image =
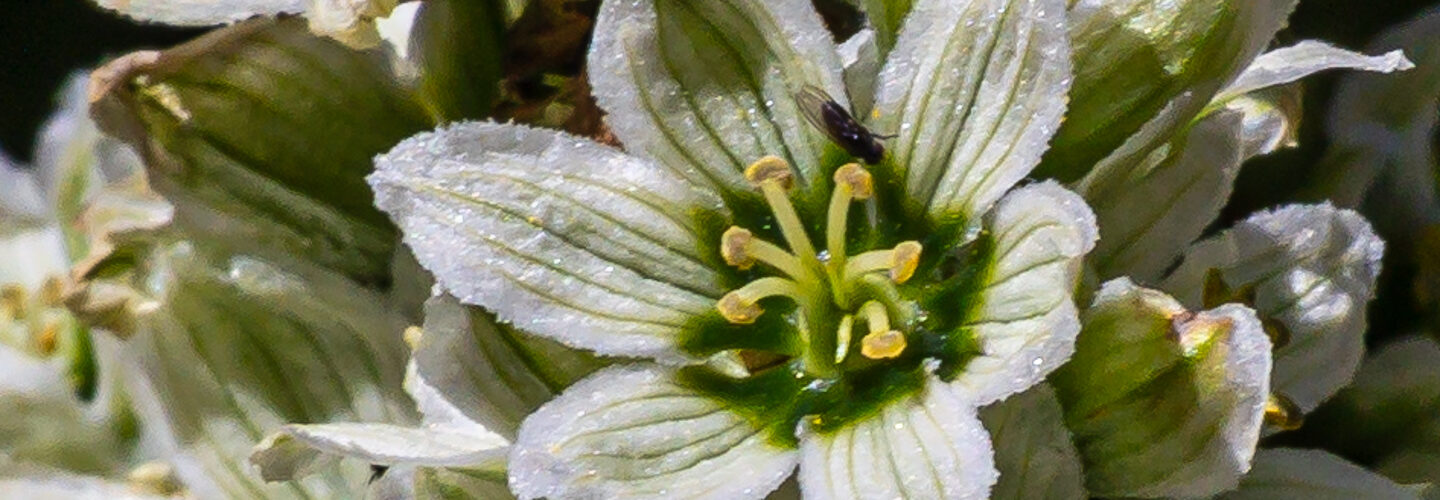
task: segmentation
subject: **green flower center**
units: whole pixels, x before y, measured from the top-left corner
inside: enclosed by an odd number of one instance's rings
[[[827,211],[825,252],[817,252],[788,196],[792,181],[790,165],[770,155],[752,164],[744,175],[762,192],[789,249],[755,238],[753,232],[735,225],[722,234],[720,251],[727,264],[745,270],[762,263],[781,275],[758,278],[730,292],[718,301],[715,309],[732,324],[753,324],[766,310],[759,304],[764,299],[785,298],[796,304],[795,322],[804,347],[803,370],[812,376],[823,378],[836,376],[841,365],[858,350],[859,356],[875,361],[898,358],[908,347],[906,325],[912,324],[917,312],[913,304],[900,298],[895,286],[912,278],[920,261],[921,243],[905,240],[892,248],[849,254],[846,248],[846,231],[851,204],[874,195],[871,174],[858,164],[848,164],[838,169],[834,175],[835,185]]]

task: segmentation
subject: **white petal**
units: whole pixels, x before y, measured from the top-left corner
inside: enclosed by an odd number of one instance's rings
[[[882,499],[904,498],[927,499],[985,499],[997,477],[989,436],[977,418],[973,402],[961,396],[955,388],[931,378],[923,393],[885,405],[877,414],[835,431],[822,434],[810,433],[802,436],[800,482],[805,499],[813,500]]]
[[[495,324],[492,316],[477,308],[463,306],[454,298],[445,293],[427,301],[424,332],[413,355],[419,379],[470,419],[511,439],[525,416],[575,381],[601,366],[595,359],[546,340],[525,335],[512,328]]]
[[[1063,421],[1062,409],[1049,385],[1042,384],[980,410],[980,417],[994,442],[996,467],[999,472],[999,480],[989,497],[997,500],[1035,498],[1060,500],[1086,498],[1081,460]]]
[[[971,360],[954,382],[973,394],[978,404],[984,405],[1026,389],[1041,380],[1071,355],[1080,326],[1072,296],[1083,256],[1095,247],[1096,235],[1094,216],[1078,196],[1051,181],[1021,188],[1002,199],[988,218],[986,228],[994,235],[995,259],[980,293],[982,303],[976,315],[967,321],[984,353]]]
[[[59,475],[48,475],[44,477],[28,477],[0,479],[0,498],[36,500],[161,500],[174,497],[137,493],[127,484],[108,481],[98,477]]]
[[[261,477],[268,481],[290,480],[308,473],[311,464],[326,456],[357,459],[369,464],[390,465],[461,466],[481,464],[505,453],[508,442],[496,434],[478,434],[439,427],[413,428],[382,424],[332,423],[305,425],[289,425],[269,436],[255,448],[249,459],[259,470]]]
[[[970,1],[918,0],[879,79],[874,126],[876,133],[899,135],[888,143],[889,157],[902,175],[913,206],[934,216],[963,215],[967,221],[976,221],[996,200],[1035,167],[1065,112],[1070,79],[1070,52],[1065,25],[1065,3],[1060,0],[976,0]]]
[[[69,265],[61,228],[55,225],[27,228],[13,232],[0,229],[0,285],[9,284],[17,284],[30,291],[36,291],[48,278],[66,275]],[[0,221],[11,222],[0,215]]]
[[[793,471],[797,453],[772,444],[767,430],[726,409],[723,403],[677,383],[674,370],[653,365],[625,365],[605,369],[567,389],[561,396],[540,408],[523,423],[510,458],[510,486],[521,499],[619,498],[636,499],[760,499],[777,487]]]
[[[709,312],[722,292],[713,269],[700,254],[694,216],[697,211],[718,209],[718,201],[651,163],[590,142],[554,132],[513,125],[471,122],[415,136],[377,159],[377,171],[368,178],[376,193],[377,205],[395,220],[418,259],[443,286],[466,303],[483,306],[525,331],[605,354],[657,357],[671,362],[688,359],[675,348],[676,337],[689,318]]]
[[[1263,450],[1256,454],[1254,467],[1249,475],[1243,479],[1238,490],[1217,497],[1224,500],[1345,500],[1361,498],[1372,500],[1420,500],[1419,489],[1401,486],[1386,478],[1324,451],[1280,448]]]
[[[1269,393],[1270,344],[1253,310],[1234,304],[1192,314],[1172,298],[1159,291],[1140,288],[1123,277],[1104,284],[1087,312],[1073,359],[1049,378],[1066,413],[1066,422],[1085,461],[1087,488],[1093,495],[1118,497],[1207,496],[1232,488],[1247,469],[1259,438],[1266,399]]]
[[[93,0],[102,7],[119,12],[134,19],[186,26],[206,26],[232,23],[259,15],[273,15],[283,13],[298,13],[305,10],[306,0]]]
[[[0,236],[10,232],[15,228],[35,225],[52,217],[46,198],[34,173],[13,162],[9,157],[0,152],[0,222],[4,222],[5,227],[0,229]]]
[[[1289,343],[1276,349],[1273,388],[1308,412],[1350,381],[1364,353],[1365,309],[1373,294],[1384,246],[1363,217],[1351,211],[1337,209],[1328,205],[1294,206],[1257,214],[1215,237],[1196,244],[1186,254],[1182,265],[1165,281],[1163,287],[1192,308],[1201,304],[1205,278],[1212,269],[1219,270],[1226,285],[1233,290],[1254,285],[1256,294],[1255,308],[1262,317],[1283,322],[1292,336]]]
[[[413,405],[399,389],[403,378],[404,346],[400,341],[401,319],[383,306],[383,297],[331,271],[294,264],[284,269],[255,258],[233,255],[191,243],[165,243],[143,257],[154,267],[142,275],[147,301],[131,336],[124,343],[126,390],[146,431],[164,439],[155,452],[176,466],[179,477],[197,497],[261,497],[348,496],[363,486],[364,475],[348,484],[342,470],[330,469],[323,476],[285,485],[265,485],[240,463],[267,433],[289,422],[365,421],[405,424],[414,420]]]
[[[1305,40],[1293,46],[1274,50],[1261,55],[1233,82],[1217,96],[1216,101],[1224,101],[1260,89],[1293,82],[1311,74],[1332,69],[1350,69],[1372,72],[1387,73],[1412,69],[1415,65],[1407,59],[1402,51],[1397,50],[1376,56],[1369,56],[1339,48],[1323,42]]]
[[[652,159],[701,186],[742,191],[750,190],[741,173],[747,165],[765,155],[779,155],[800,171],[802,183],[822,181],[820,158],[829,141],[824,134],[803,120],[793,95],[809,84],[826,91],[842,104],[848,103],[836,48],[809,0],[718,0],[699,2],[667,0],[605,1],[597,18],[589,61],[589,75],[599,106],[609,113],[607,121],[628,150]]]
[[[877,44],[875,30],[863,29],[837,47],[844,67],[844,78],[852,103],[851,109],[857,117],[868,116],[873,106],[876,83],[883,61]]]
[[[1207,107],[1213,97],[1269,45],[1299,0],[1256,0],[1237,2],[1225,0],[1071,0],[1070,35],[1074,47],[1076,80],[1071,92],[1072,102],[1066,121],[1052,143],[1052,148],[1038,174],[1068,182],[1085,175],[1118,151],[1139,150],[1141,157],[1170,139]],[[1133,161],[1121,162],[1128,171]]]
[[[1241,113],[1223,110],[1212,114],[1193,126],[1186,138],[1174,141],[1159,154],[1151,156],[1130,182],[1102,192],[1093,191],[1086,193],[1097,215],[1101,237],[1091,260],[1101,280],[1125,275],[1143,283],[1156,283],[1191,242],[1195,241],[1220,213],[1231,193],[1242,163]]]

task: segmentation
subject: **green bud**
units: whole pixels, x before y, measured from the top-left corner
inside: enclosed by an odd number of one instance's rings
[[[1064,409],[1064,417],[1083,459],[1088,491],[1097,496],[1208,496],[1234,487],[1249,465],[1258,439],[1269,387],[1270,343],[1252,309],[1233,304],[1198,313],[1190,312],[1164,293],[1135,286],[1126,278],[1103,284],[1093,306],[1085,314],[1074,357],[1052,375],[1051,382]]]
[[[312,35],[301,19],[254,19],[217,31],[168,51],[132,53],[95,72],[93,113],[104,130],[133,144],[143,155],[152,187],[176,206],[176,224],[261,254],[298,256],[368,282],[384,282],[396,234],[386,217],[372,206],[373,197],[363,178],[372,168],[371,157],[431,123],[394,78],[384,57],[377,52],[356,52],[333,40]]]

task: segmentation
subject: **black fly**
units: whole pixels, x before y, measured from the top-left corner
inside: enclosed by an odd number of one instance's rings
[[[822,90],[811,85],[807,85],[795,95],[797,104],[803,116],[813,125],[825,132],[831,140],[851,155],[859,158],[872,165],[880,162],[884,155],[885,149],[880,140],[888,137],[874,134],[862,125],[842,106]]]

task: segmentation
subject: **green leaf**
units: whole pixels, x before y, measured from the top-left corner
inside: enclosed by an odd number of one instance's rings
[[[251,20],[163,52],[139,52],[118,60],[97,71],[99,100],[93,109],[104,131],[125,139],[142,152],[153,188],[176,205],[176,224],[258,254],[294,256],[338,270],[367,283],[385,283],[396,231],[373,205],[373,197],[363,178],[372,169],[371,158],[403,138],[430,126],[423,113],[398,86],[380,54],[355,52],[331,40],[310,35],[302,20]]]
[[[417,92],[420,102],[437,122],[487,118],[498,96],[505,31],[505,5],[499,0],[428,0],[422,3],[413,28],[410,48],[420,70]]]
[[[1208,496],[1233,488],[1248,466],[1258,441],[1265,404],[1269,394],[1270,344],[1253,310],[1233,304],[1193,314],[1162,292],[1140,288],[1124,278],[1105,283],[1085,315],[1073,358],[1049,378],[1085,463],[1086,488],[1097,496]]]
[[[1284,23],[1297,0],[1261,0],[1242,2],[1223,0],[1120,0],[1071,2],[1070,24],[1075,76],[1068,114],[1036,174],[1069,182],[1080,178],[1101,160],[1129,141],[1164,143],[1177,129],[1201,112],[1214,96],[1257,57]],[[1152,127],[1136,138],[1146,124],[1167,113],[1175,114],[1164,126]]]

